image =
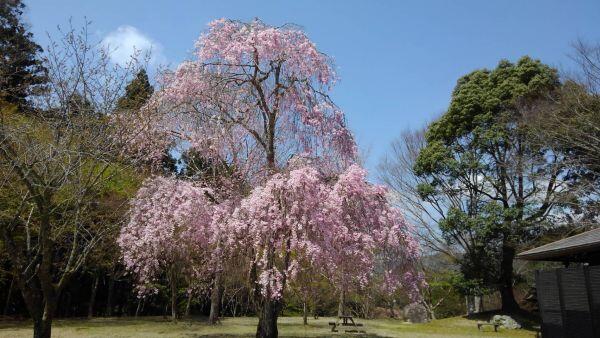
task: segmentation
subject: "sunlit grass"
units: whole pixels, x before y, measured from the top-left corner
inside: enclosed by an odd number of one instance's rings
[[[81,319],[56,320],[53,329],[53,337],[62,338],[89,337],[135,337],[144,338],[167,337],[186,337],[190,338],[207,337],[253,337],[256,329],[257,319],[252,317],[230,318],[223,319],[221,325],[211,326],[202,319],[183,320],[173,323],[160,317],[144,317],[139,319],[129,318],[101,318],[89,320]],[[438,320],[424,324],[413,324],[391,319],[367,320],[356,320],[364,324],[363,329],[368,333],[362,337],[398,337],[431,338],[454,337],[535,337],[535,332],[524,330],[502,330],[498,333],[493,332],[490,328],[486,328],[486,332],[477,331],[477,321],[459,317]],[[301,317],[281,317],[278,322],[280,337],[324,337],[357,336],[356,334],[332,333],[328,325],[332,318],[309,319],[309,325],[303,326]],[[31,337],[32,331],[30,322],[0,322],[0,337]]]

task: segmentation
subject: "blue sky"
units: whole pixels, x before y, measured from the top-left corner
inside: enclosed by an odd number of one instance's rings
[[[348,121],[357,138],[360,148],[368,154],[366,166],[373,171],[393,139],[404,129],[421,127],[442,113],[447,106],[456,80],[462,75],[475,69],[494,66],[502,57],[513,61],[524,55],[529,55],[565,71],[573,67],[569,57],[571,43],[577,39],[600,42],[600,0],[578,1],[516,1],[324,1],[235,1],[223,0],[219,1],[65,0],[24,0],[28,7],[26,16],[37,39],[43,46],[47,44],[46,33],[56,33],[56,25],[65,25],[71,16],[76,24],[86,17],[92,21],[91,31],[100,38],[127,45],[153,46],[157,62],[176,64],[189,57],[195,41],[208,22],[221,17],[246,20],[257,17],[274,26],[290,22],[300,24],[322,51],[334,57],[341,80],[333,92],[333,98],[346,112]]]

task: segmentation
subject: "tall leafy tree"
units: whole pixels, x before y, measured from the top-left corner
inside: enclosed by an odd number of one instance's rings
[[[517,248],[538,236],[564,198],[568,197],[571,186],[567,180],[569,169],[560,153],[534,141],[531,129],[524,118],[525,112],[534,109],[560,86],[556,70],[536,60],[524,56],[516,63],[502,60],[494,70],[477,70],[459,79],[447,112],[427,128],[425,146],[420,152],[415,164],[415,173],[426,180],[418,186],[422,199],[430,200],[440,195],[460,199],[461,208],[449,207],[439,227],[450,244],[469,242],[473,250],[462,255],[461,266],[466,278],[481,279],[501,293],[503,310],[510,311],[519,308],[513,293],[514,276],[513,263]]]
[[[40,56],[42,49],[33,39],[33,35],[22,22],[22,17],[25,6],[20,0],[7,0],[0,2],[0,99],[9,103],[16,104],[22,108],[26,107],[27,97],[34,93],[46,80],[46,70],[42,63]]]

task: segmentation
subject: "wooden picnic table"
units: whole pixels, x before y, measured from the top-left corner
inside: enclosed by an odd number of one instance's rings
[[[339,316],[339,320],[340,318],[342,321],[342,325],[347,326],[351,325],[352,326],[356,326],[356,324],[355,324],[352,316]]]
[[[341,326],[362,327],[364,325],[361,323],[355,323],[352,316],[339,316],[337,320],[334,322],[329,322],[329,325],[332,326],[332,332],[338,332],[337,327]],[[348,333],[353,333],[351,332],[359,333],[363,333],[366,331],[362,330],[355,329],[352,329],[348,330],[344,330]]]

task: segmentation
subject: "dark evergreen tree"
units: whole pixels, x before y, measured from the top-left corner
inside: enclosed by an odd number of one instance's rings
[[[22,16],[25,6],[20,0],[2,0],[0,4],[0,100],[17,105],[21,108],[28,108],[27,98],[38,91],[46,81],[46,70],[40,57],[42,49],[33,39],[33,35],[22,22]]]
[[[120,98],[117,104],[118,109],[127,110],[136,110],[142,107],[150,97],[153,93],[154,89],[150,83],[148,76],[145,70],[141,69],[136,76],[126,87],[124,96]]]

